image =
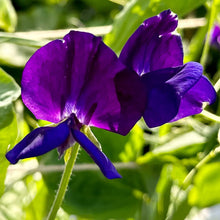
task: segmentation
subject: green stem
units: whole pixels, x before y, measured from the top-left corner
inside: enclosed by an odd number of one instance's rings
[[[217,0],[213,0],[212,5],[210,10],[210,14],[209,19],[207,35],[205,41],[205,43],[202,54],[200,61],[200,62],[204,68],[207,60],[207,59],[210,46],[211,33],[215,20],[217,13],[216,7],[217,5]]]
[[[191,170],[185,178],[176,195],[174,199],[173,205],[173,209],[167,219],[168,220],[172,220],[173,218],[173,216],[176,210],[176,204],[178,200],[181,190],[185,190],[185,192],[188,191],[195,175],[200,168],[207,163],[213,158],[217,156],[220,152],[220,146],[218,146],[218,147],[211,151]]]
[[[71,154],[68,161],[67,162],[62,176],[58,191],[57,192],[56,196],[50,211],[48,216],[47,219],[48,220],[54,220],[56,216],[57,212],[61,205],[65,195],[72,171],[74,166],[79,148],[79,144],[77,142],[72,148]]]
[[[220,116],[218,116],[208,111],[204,110],[199,114],[215,122],[220,123]]]
[[[208,162],[217,155],[220,151],[220,147],[217,147],[217,148],[211,151],[191,170],[185,178],[182,185],[182,188],[185,189],[191,184],[194,177],[197,172],[202,166]]]
[[[217,79],[219,80],[215,83],[214,87],[216,92],[218,92],[220,89],[220,79]]]

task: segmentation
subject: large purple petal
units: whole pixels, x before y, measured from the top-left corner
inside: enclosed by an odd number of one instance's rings
[[[125,65],[129,67],[135,71],[140,75],[151,71],[160,69],[165,68],[178,66],[183,64],[183,52],[181,38],[177,35],[171,34],[172,30],[173,32],[177,26],[177,16],[169,10],[166,10],[158,15],[145,20],[142,24],[134,33],[129,39],[122,50],[120,55],[120,59]]]
[[[198,63],[194,62],[190,62],[182,66],[173,68],[168,68],[144,74],[141,78],[143,82],[147,88],[146,92],[147,94],[147,103],[145,111],[144,116],[146,123],[149,127],[154,127],[159,126],[170,121],[175,118],[179,110],[181,101],[186,93],[198,82],[201,77],[202,73],[202,66]]]
[[[19,159],[21,159],[38,156],[44,154],[57,147],[61,145],[65,142],[68,137],[70,133],[68,124],[68,120],[55,127],[41,127],[34,130],[30,133],[11,150],[6,154],[6,158],[13,164],[17,163]]]
[[[181,100],[180,106],[178,112],[178,113],[175,118],[172,119],[172,121],[175,121],[188,116],[198,114],[202,111],[203,103],[206,102],[210,104],[214,103],[216,99],[216,93],[212,85],[209,81],[205,76],[202,76],[196,84],[185,94]]]
[[[147,104],[146,109],[143,116],[145,121],[149,128],[150,127],[154,127],[159,126],[170,121],[173,117],[175,117],[178,112],[178,110],[180,103],[180,97],[177,95],[175,90],[171,87],[166,84],[164,84],[157,87],[151,89],[148,94],[148,100]]]
[[[21,85],[22,93],[21,93],[23,101],[28,108],[30,109],[37,119],[41,119],[56,123],[58,123],[61,119],[63,102],[65,102],[65,95],[66,85],[65,78],[66,76],[65,71],[65,67],[66,51],[64,47],[64,43],[60,40],[56,40],[51,42],[45,46],[41,48],[30,58],[25,67],[23,73]]]
[[[103,43],[100,37],[96,37],[91,34],[80,32],[72,31],[64,37],[64,40],[56,40],[39,49],[30,59],[26,65],[23,73],[22,84],[22,97],[24,102],[37,118],[47,120],[53,122],[58,122],[73,113],[74,113],[81,123],[94,126],[124,134],[128,132],[135,123],[141,116],[139,112],[143,111],[134,109],[135,113],[131,111],[129,120],[120,119],[122,116],[121,112],[127,111],[121,109],[123,103],[119,102],[116,92],[115,77],[120,74],[127,75],[128,81],[130,77],[138,82],[129,82],[130,90],[135,91],[139,86],[138,77],[133,77],[134,73],[130,73],[122,63],[118,59],[114,52]],[[129,105],[136,103],[136,93],[127,92],[130,97]],[[119,129],[121,122],[126,130]],[[142,108],[144,107],[140,104],[136,108]],[[118,85],[122,82],[118,80]]]
[[[141,82],[141,78],[134,72],[123,71],[116,75],[115,80],[114,78],[116,88],[117,96],[120,103],[121,110],[120,115],[120,117],[118,121],[118,133],[123,134],[121,135],[126,135],[136,123],[142,116],[145,109],[147,99],[146,98],[145,85]]]
[[[102,172],[106,178],[107,177],[109,179],[121,178],[121,176],[117,171],[114,166],[111,162],[106,156],[103,152],[102,152],[81,132],[79,130],[71,129],[73,137],[83,148],[90,156],[99,167]]]

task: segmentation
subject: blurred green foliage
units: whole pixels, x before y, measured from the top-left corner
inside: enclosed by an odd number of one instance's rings
[[[15,29],[17,22],[17,15],[13,6],[10,0],[1,0],[0,3],[0,28],[4,30],[9,32],[13,32]]]
[[[6,159],[5,156],[5,152],[6,154],[8,148],[13,146],[15,143],[17,136],[18,131],[17,126],[16,116],[12,105],[12,102],[17,99],[20,95],[20,90],[19,86],[15,83],[14,79],[10,76],[4,71],[0,67],[0,113],[1,117],[0,124],[0,161],[1,161],[0,166],[1,170],[0,179],[0,195],[2,195],[4,191],[4,182],[7,170],[9,163]]]

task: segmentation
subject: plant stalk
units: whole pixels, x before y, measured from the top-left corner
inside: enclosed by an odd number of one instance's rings
[[[208,28],[207,35],[206,37],[204,46],[202,54],[200,61],[200,62],[204,69],[207,59],[210,46],[211,35],[212,29],[214,25],[215,20],[217,15],[217,0],[213,0],[208,21]]]
[[[61,205],[65,195],[72,172],[76,159],[79,148],[79,144],[77,142],[72,148],[71,153],[69,159],[66,164],[65,167],[61,180],[56,196],[52,206],[48,215],[47,220],[54,220]]]

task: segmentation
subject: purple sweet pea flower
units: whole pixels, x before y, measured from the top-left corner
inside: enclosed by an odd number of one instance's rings
[[[145,87],[145,91],[147,98],[147,103],[143,116],[146,123],[149,127],[159,126],[165,123],[175,121],[184,117],[200,113],[204,102],[211,104],[216,100],[216,93],[213,87],[207,78],[202,75],[203,69],[199,63],[191,62],[183,64],[183,50],[180,36],[172,33],[176,28],[178,23],[177,15],[168,10],[166,10],[159,14],[144,21],[141,25],[128,40],[121,52],[119,59],[127,66],[139,75]]]
[[[41,119],[49,121],[56,124],[53,126],[41,127],[34,130],[29,134],[10,151],[6,154],[6,158],[14,165],[20,159],[42,155],[55,148],[62,154],[65,150],[76,142],[80,144],[100,168],[104,175],[110,179],[121,177],[111,162],[102,151],[91,142],[80,130],[85,125],[93,126],[126,135],[134,125],[142,116],[145,106],[146,95],[142,92],[144,88],[138,75],[134,72],[126,68],[119,60],[113,51],[102,42],[100,37],[96,37],[91,34],[80,32],[72,31],[62,39],[53,41],[36,51],[27,63],[24,69],[21,83],[22,89],[22,98],[24,103],[35,116],[37,119]]]
[[[217,24],[216,23],[212,29],[210,42],[211,46],[212,46],[220,50],[220,26]]]

